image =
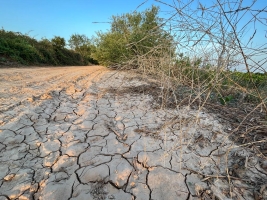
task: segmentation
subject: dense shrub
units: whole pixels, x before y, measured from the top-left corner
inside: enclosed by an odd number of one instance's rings
[[[141,67],[138,64],[138,57],[142,57],[148,59],[157,59],[162,58],[165,53],[170,51],[170,48],[174,53],[174,48],[171,48],[172,44],[173,39],[171,35],[165,31],[161,24],[162,20],[158,15],[159,11],[159,7],[152,6],[151,8],[146,10],[142,12],[137,12],[129,13],[117,16],[113,16],[111,22],[111,27],[109,31],[104,33],[102,32],[98,32],[97,35],[98,36],[95,43],[96,49],[93,53],[94,57],[102,64],[107,66],[112,65],[118,65],[127,64],[131,63],[134,67]],[[151,51],[151,49],[155,49],[155,51]]]
[[[43,39],[39,41],[26,35],[20,33],[9,31],[5,31],[3,28],[0,32],[0,58],[7,58],[12,61],[27,65],[86,65],[92,60],[94,64],[98,63],[89,56],[91,55],[81,55],[81,53],[65,48],[66,44],[65,39],[58,36],[55,36],[51,41],[47,39]]]

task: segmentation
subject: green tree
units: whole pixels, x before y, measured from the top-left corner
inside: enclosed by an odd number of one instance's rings
[[[121,34],[112,32],[105,33],[99,32],[97,34],[98,38],[96,40],[96,48],[94,52],[93,53],[93,58],[97,60],[100,64],[107,66],[111,65],[115,65],[122,62],[127,60],[129,56],[127,56],[128,52],[126,48],[127,41],[123,38]]]
[[[73,50],[81,55],[83,59],[85,64],[91,63],[92,64],[98,64],[97,60],[94,60],[92,57],[92,52],[95,52],[96,47],[93,44],[93,38],[90,40],[86,35],[76,34],[72,34],[69,40],[68,39],[68,44],[72,50]]]
[[[77,34],[73,34],[68,41],[68,43],[71,49],[74,50],[79,53],[83,56],[90,56],[91,52],[91,44],[89,38],[85,35]]]
[[[51,42],[54,47],[59,49],[63,49],[66,45],[66,42],[64,38],[57,36],[55,36],[55,37],[51,39]]]
[[[153,52],[153,56],[160,57],[162,53],[170,50],[171,49],[173,53],[175,48],[169,48],[172,44],[172,38],[170,34],[166,32],[162,26],[162,19],[158,15],[159,11],[159,7],[152,6],[151,8],[146,10],[142,12],[137,12],[129,13],[118,16],[112,16],[111,25],[111,30],[105,33],[99,32],[98,37],[96,44],[96,51],[94,55],[100,63],[105,65],[122,64],[127,61],[131,60],[141,55],[141,56]],[[159,45],[162,51],[154,51]]]

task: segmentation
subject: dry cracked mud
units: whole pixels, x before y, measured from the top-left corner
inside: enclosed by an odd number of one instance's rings
[[[181,200],[206,199],[255,199],[255,195],[260,199],[266,199],[267,195],[266,184],[267,180],[266,163],[256,156],[247,148],[235,144],[229,140],[223,124],[218,120],[217,116],[186,107],[174,109],[156,109],[153,97],[147,94],[135,94],[130,92],[125,92],[125,88],[136,87],[142,85],[150,85],[145,81],[140,81],[137,76],[122,72],[110,71],[102,67],[83,67],[27,69],[7,69],[1,72],[1,77],[6,77],[5,84],[1,85],[0,172],[0,199],[44,199],[48,200],[59,199],[83,200],[97,199],[146,200],[177,199]],[[19,83],[15,79],[15,75],[20,76]],[[30,77],[34,80],[28,84]]]

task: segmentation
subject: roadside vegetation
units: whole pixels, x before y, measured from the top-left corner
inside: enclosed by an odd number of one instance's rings
[[[90,57],[91,46],[88,38],[82,35],[74,34],[70,37],[69,43],[71,48],[67,48],[67,43],[63,37],[56,36],[50,40],[44,38],[39,41],[27,35],[18,32],[6,31],[4,29],[0,29],[0,64],[5,65],[9,63],[19,64],[26,65],[52,65],[56,66],[61,65],[80,65],[97,64],[97,61],[96,61]]]
[[[146,10],[142,12],[137,12],[129,13],[117,16],[112,16],[111,27],[109,31],[104,33],[100,31],[97,33],[97,37],[95,41],[96,50],[93,55],[100,63],[104,65],[113,67],[118,68],[123,66],[129,68],[139,68],[140,64],[138,58],[143,57],[151,56],[160,58],[165,56],[165,52],[174,54],[176,48],[172,45],[173,41],[173,36],[165,30],[163,26],[162,27],[163,20],[158,16],[159,12],[159,7],[152,6],[151,8]],[[159,52],[158,46],[161,48]]]
[[[152,76],[158,85],[138,87],[140,94],[151,94],[158,102],[158,108],[164,109],[185,107],[216,114],[225,126],[224,131],[228,133],[228,137],[239,147],[245,148],[253,155],[259,157],[263,164],[267,162],[267,71],[267,50],[266,33],[266,18],[267,6],[258,8],[258,1],[245,2],[241,1],[218,0],[208,6],[195,1],[173,1],[173,4],[167,4],[163,1],[155,0],[169,8],[169,15],[163,19],[159,17],[159,10],[156,6],[141,12],[135,12],[112,17],[110,30],[104,33],[99,31],[95,42],[96,50],[93,54],[94,58],[98,60],[100,64],[119,70],[132,70],[139,73],[144,80]],[[229,177],[229,173],[236,165],[241,171],[245,169],[248,161],[243,157],[237,158],[243,162],[228,163],[228,159],[233,149],[229,149],[222,158],[227,164],[226,171],[222,174]],[[251,188],[254,188],[254,199],[264,199],[262,191],[262,184],[266,183],[266,180],[255,180],[250,183]],[[227,197],[233,199],[233,184],[231,178],[228,178],[229,190]],[[199,122],[198,114],[195,118],[195,123]],[[136,92],[137,88],[132,88],[132,92]],[[180,119],[180,124],[187,123]],[[213,196],[207,199],[217,199]],[[259,43],[258,38],[262,38]]]
[[[175,91],[181,86],[188,86],[189,95],[185,97],[191,99],[192,103],[199,101],[204,104],[208,101],[217,102],[225,106],[239,106],[247,103],[260,104],[261,111],[267,115],[266,99],[267,95],[266,48],[266,44],[261,45],[255,49],[250,47],[256,37],[256,30],[251,29],[257,23],[251,19],[258,20],[254,15],[261,16],[264,11],[253,8],[254,3],[245,6],[238,2],[229,2],[227,1],[215,3],[210,9],[205,9],[200,2],[197,9],[193,8],[195,1],[189,1],[192,3],[186,4],[182,3],[173,5],[169,5],[172,14],[164,19],[159,17],[159,8],[154,6],[142,12],[134,12],[116,16],[112,16],[110,30],[107,32],[98,32],[94,43],[95,49],[91,55],[102,65],[117,69],[136,69],[144,75],[153,75],[161,79],[166,92],[170,90]],[[252,35],[244,37],[242,33],[249,28]],[[170,99],[177,99],[176,94],[172,93]],[[241,66],[245,71],[240,71]],[[166,5],[164,2],[158,1],[159,2]],[[246,9],[238,9],[245,7]]]

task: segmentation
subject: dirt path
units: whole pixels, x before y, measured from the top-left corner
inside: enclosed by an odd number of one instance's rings
[[[80,85],[86,82],[94,81],[95,78],[99,78],[99,75],[106,71],[105,67],[97,66],[83,67],[44,67],[40,68],[36,67],[22,68],[1,68],[0,71],[0,125],[6,122],[11,120],[13,116],[17,116],[19,113],[23,113],[24,108],[28,109],[28,106],[36,106],[34,105],[39,102],[35,100],[41,99],[44,100],[50,97],[50,91],[60,91],[65,88],[78,84]],[[1,114],[5,111],[5,115],[3,118]],[[7,111],[11,111],[8,115]]]
[[[6,110],[22,101],[26,99],[30,100],[33,96],[37,97],[46,93],[53,90],[62,88],[81,79],[85,79],[94,72],[94,73],[105,70],[103,67],[97,66],[92,66],[88,67],[44,67],[40,68],[36,67],[24,68],[1,68],[0,71],[0,110]]]
[[[0,76],[7,78],[3,86],[1,81],[1,114],[2,122],[0,130],[0,199],[45,199],[49,200],[66,199],[78,200],[103,199],[139,200],[158,199],[200,199],[200,196],[207,199],[253,199],[256,186],[249,183],[259,179],[266,183],[266,176],[257,157],[252,155],[249,150],[235,145],[228,138],[216,116],[186,108],[171,110],[154,109],[156,103],[150,95],[131,93],[129,89],[142,85],[148,85],[137,77],[121,72],[109,71],[102,67],[70,67],[66,68],[18,69],[8,69],[1,71]],[[233,168],[234,164],[242,162],[242,168]],[[260,195],[266,196],[267,190],[263,188]]]

